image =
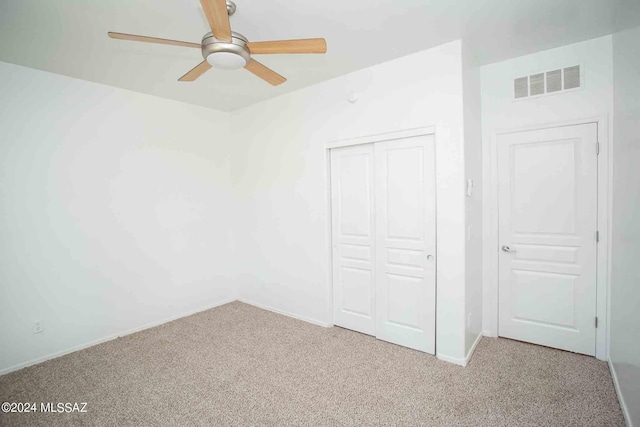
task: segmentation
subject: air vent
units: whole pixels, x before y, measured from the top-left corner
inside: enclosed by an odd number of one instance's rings
[[[514,98],[519,99],[542,96],[543,95],[556,93],[572,89],[576,89],[581,87],[581,66],[574,66],[548,71],[514,79]]]

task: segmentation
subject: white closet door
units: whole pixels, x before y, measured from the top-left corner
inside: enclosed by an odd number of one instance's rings
[[[376,336],[380,339],[404,346],[434,354],[435,350],[435,187],[434,140],[432,135],[375,143],[376,179],[376,256],[377,260],[376,267]]]
[[[341,148],[331,150],[331,182],[333,265],[334,319],[334,324],[366,334],[375,335],[374,240],[374,152],[371,144]]]

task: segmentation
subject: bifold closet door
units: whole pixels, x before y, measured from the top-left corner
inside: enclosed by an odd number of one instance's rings
[[[367,144],[331,150],[331,190],[332,220],[334,324],[340,326],[370,335],[375,335],[374,242],[374,154],[373,145]]]
[[[435,151],[433,134],[411,138],[375,143],[376,253],[376,338],[429,353],[435,354],[435,242]]]

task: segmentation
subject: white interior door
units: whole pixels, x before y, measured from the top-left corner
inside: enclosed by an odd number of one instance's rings
[[[380,339],[433,354],[435,353],[435,187],[434,140],[432,135],[375,143],[376,181],[376,271],[376,336]]]
[[[375,223],[374,212],[374,152],[372,144],[331,149],[331,191],[332,217],[334,324],[370,335],[375,335],[375,298],[374,275],[375,269],[374,236]]]
[[[499,233],[500,250],[499,263],[499,335],[510,338],[590,355],[595,355],[597,192],[597,124],[581,125],[507,134],[498,137]]]

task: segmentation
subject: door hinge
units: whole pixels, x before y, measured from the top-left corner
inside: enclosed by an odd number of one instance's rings
[[[598,318],[596,315],[595,320],[595,328],[598,328]]]
[[[596,242],[599,242],[599,231],[596,231]]]
[[[596,155],[599,155],[600,150],[600,146],[599,141],[596,145]]]

